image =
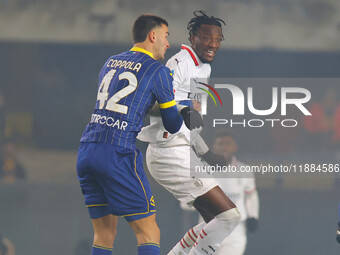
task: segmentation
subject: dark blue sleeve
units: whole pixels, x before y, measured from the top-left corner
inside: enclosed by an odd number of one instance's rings
[[[175,104],[174,99],[173,84],[172,86],[173,79],[170,71],[167,67],[163,66],[161,68],[160,66],[158,72],[155,73],[153,79],[153,91],[155,95],[157,102],[165,108],[173,106]]]
[[[172,82],[173,81],[170,70],[166,67],[162,66],[157,74],[155,74],[154,81],[154,91],[156,99],[159,104],[163,124],[166,130],[172,134],[177,132],[180,128],[183,122],[183,118],[179,113],[177,107],[174,97]]]
[[[168,108],[163,108],[165,109],[160,108],[161,115],[163,124],[166,130],[172,134],[176,133],[181,127],[182,123],[183,123],[183,119],[181,115],[179,113],[176,105],[173,106]]]

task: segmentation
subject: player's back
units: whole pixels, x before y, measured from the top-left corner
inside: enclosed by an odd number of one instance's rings
[[[136,137],[142,126],[144,117],[159,97],[155,83],[162,83],[162,79],[172,79],[169,70],[153,58],[151,53],[140,48],[134,52],[134,48],[129,51],[110,57],[104,65],[100,73],[97,99],[94,111],[81,139],[81,142],[93,142],[108,143],[127,148],[134,149]]]

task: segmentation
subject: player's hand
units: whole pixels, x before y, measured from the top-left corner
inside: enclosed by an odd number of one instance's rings
[[[258,220],[255,218],[247,218],[246,223],[247,230],[250,232],[255,232],[258,228]]]
[[[203,121],[202,117],[199,112],[189,107],[184,107],[180,112],[180,113],[182,116],[185,124],[189,130],[192,130],[196,128],[203,127]]]
[[[340,242],[340,222],[339,220],[338,225],[337,234],[336,239],[339,244]]]
[[[221,166],[221,167],[226,165],[226,162],[223,156],[217,154],[212,152],[211,150],[208,150],[206,153],[201,156],[209,165],[213,166],[217,165]]]

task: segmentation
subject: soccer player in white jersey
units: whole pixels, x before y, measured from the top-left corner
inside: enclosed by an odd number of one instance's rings
[[[247,238],[246,231],[252,232],[257,229],[259,216],[259,200],[253,173],[248,173],[244,174],[240,173],[236,178],[217,178],[218,181],[222,189],[238,208],[241,215],[241,222],[227,238],[222,243],[216,254],[217,255],[243,255],[246,248]],[[244,164],[237,160],[235,153],[237,152],[238,146],[235,140],[234,134],[230,131],[226,129],[221,129],[216,132],[214,136],[213,149],[215,153],[224,157],[226,164],[234,167],[239,170]]]
[[[147,166],[153,178],[171,193],[180,201],[196,208],[205,221],[190,229],[185,235],[169,253],[177,255],[215,254],[223,240],[230,234],[240,221],[240,215],[235,205],[225,194],[219,186],[218,182],[213,178],[200,178],[190,175],[190,164],[198,165],[203,164],[200,158],[196,156],[191,147],[194,135],[183,125],[178,133],[172,135],[167,132],[162,125],[160,118],[151,116],[150,125],[142,129],[137,139],[150,143],[147,150],[146,157]],[[189,38],[191,46],[183,45],[181,51],[175,55],[167,62],[167,66],[172,70],[174,80],[173,85],[175,93],[175,100],[181,104],[188,104],[192,106],[190,88],[190,78],[209,78],[211,70],[210,64],[214,59],[223,39],[222,24],[225,24],[223,20],[206,15],[204,11],[196,11],[193,18],[188,22]],[[202,151],[203,157],[206,161],[216,160],[225,164],[224,157],[214,154],[209,150],[196,145],[196,151]],[[193,141],[199,140],[200,136]]]

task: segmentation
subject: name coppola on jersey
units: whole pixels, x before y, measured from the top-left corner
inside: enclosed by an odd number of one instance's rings
[[[105,116],[105,115],[96,114],[92,114],[90,123],[94,123],[102,125],[105,125],[109,127],[115,127],[119,129],[120,130],[125,130],[128,125],[129,124],[125,121],[122,121],[118,119],[116,121],[114,118]]]
[[[123,68],[138,72],[142,66],[142,64],[138,62],[137,63],[129,61],[125,61],[113,59],[110,59],[107,64],[107,67],[112,68]]]

